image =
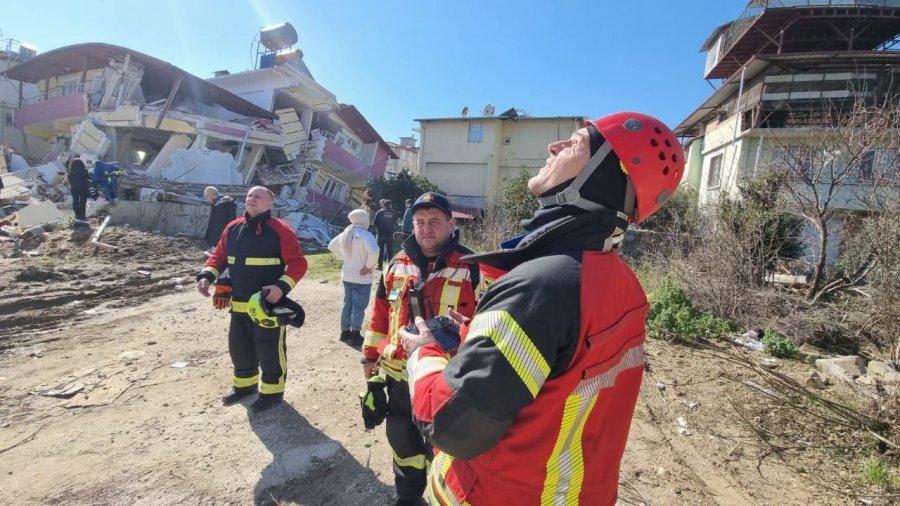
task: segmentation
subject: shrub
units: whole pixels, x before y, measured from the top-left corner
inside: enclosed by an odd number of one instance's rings
[[[710,312],[700,311],[695,308],[681,286],[672,278],[667,276],[660,283],[650,298],[651,307],[648,316],[648,334],[655,338],[715,339],[720,337],[734,330],[734,326],[726,320],[717,317]]]
[[[775,357],[785,359],[795,359],[800,352],[795,345],[788,339],[769,328],[764,329],[763,342],[764,351]]]

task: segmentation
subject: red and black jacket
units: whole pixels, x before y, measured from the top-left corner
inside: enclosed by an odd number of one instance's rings
[[[618,486],[618,471],[643,373],[643,347],[647,300],[635,275],[611,248],[610,238],[621,236],[627,224],[612,212],[589,213],[558,208],[540,212],[531,225],[532,231],[512,250],[472,258],[501,271],[508,271],[491,284],[479,302],[475,316],[464,330],[465,338],[456,356],[450,357],[434,342],[413,351],[407,364],[415,422],[439,451],[432,465],[427,494],[432,504],[614,504]]]
[[[260,290],[263,286],[272,285],[279,286],[285,295],[293,289],[306,272],[308,265],[295,234],[286,223],[276,218],[272,218],[269,210],[254,217],[247,214],[229,223],[225,228],[212,254],[196,279],[206,278],[212,282],[216,280],[226,267],[229,269],[232,289],[232,310],[239,312],[252,295]]]

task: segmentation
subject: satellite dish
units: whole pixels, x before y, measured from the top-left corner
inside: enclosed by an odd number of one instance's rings
[[[495,108],[492,104],[488,104],[484,107],[483,112],[483,116],[488,117],[493,116],[495,111]]]
[[[460,114],[462,117],[466,117],[468,114],[468,107],[466,106],[464,106],[461,111]]]

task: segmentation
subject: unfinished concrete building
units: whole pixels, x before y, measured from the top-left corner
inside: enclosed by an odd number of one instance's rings
[[[687,165],[686,182],[698,191],[700,205],[715,204],[720,194],[735,194],[739,181],[753,176],[782,149],[801,150],[813,143],[823,127],[830,126],[830,112],[851,107],[860,101],[870,104],[900,91],[900,0],[751,0],[740,17],[715,29],[700,49],[707,53],[704,76],[715,89],[711,96],[676,127],[676,134],[686,139]],[[872,171],[900,174],[900,160],[893,146],[874,150],[853,184],[864,192]],[[840,234],[834,233],[829,247],[831,259],[837,258]],[[832,230],[840,230],[845,213],[830,224]],[[846,213],[853,213],[855,207],[847,198]]]

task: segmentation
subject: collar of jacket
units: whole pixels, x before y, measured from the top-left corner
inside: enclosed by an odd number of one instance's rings
[[[461,260],[481,263],[509,271],[514,267],[528,260],[557,253],[576,251],[603,251],[607,245],[607,240],[615,233],[617,228],[623,231],[627,228],[627,221],[619,217],[615,211],[604,209],[589,212],[572,206],[554,206],[537,210],[532,218],[521,222],[527,233],[513,238],[501,244],[501,250],[482,254],[468,255]]]
[[[256,235],[262,235],[263,226],[271,217],[271,209],[264,212],[259,214],[255,217],[251,217],[246,211],[244,215],[246,226],[255,226]]]
[[[233,201],[233,200],[230,196],[226,195],[221,195],[216,198],[216,200],[211,204],[214,206],[216,205],[229,203]]]
[[[406,253],[423,274],[423,276],[427,276],[428,259],[415,239],[415,235],[412,235],[402,243],[402,247]],[[436,271],[441,269],[446,266],[446,258],[455,251],[459,245],[459,230],[454,230],[448,241],[436,257],[433,270]]]

